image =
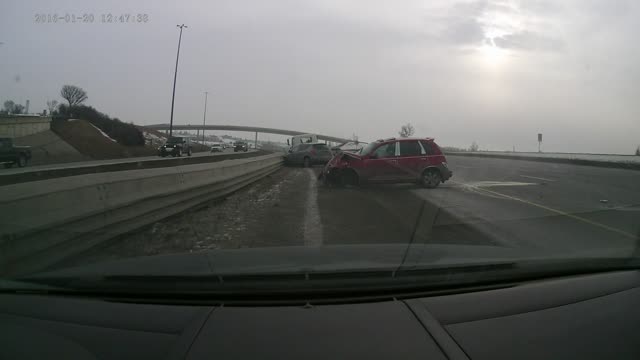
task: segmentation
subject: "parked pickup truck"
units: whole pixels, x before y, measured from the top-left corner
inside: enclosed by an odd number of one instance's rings
[[[20,167],[24,167],[31,158],[31,151],[29,146],[13,146],[13,139],[9,138],[0,138],[0,163],[4,163],[4,167],[9,168],[16,164]]]

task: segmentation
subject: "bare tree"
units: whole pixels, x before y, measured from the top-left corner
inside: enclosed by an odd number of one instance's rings
[[[21,114],[24,112],[25,108],[23,105],[15,103],[15,102],[11,100],[8,100],[3,103],[4,107],[2,111],[3,114]]]
[[[406,138],[411,136],[414,135],[415,131],[414,127],[409,123],[406,123],[408,124],[402,126],[400,131],[399,133],[400,137]]]
[[[640,156],[640,146],[638,146],[638,148],[636,150],[635,154],[636,156]]]
[[[70,85],[64,85],[61,90],[61,97],[68,101],[70,107],[75,106],[80,104],[87,99],[87,93],[81,88],[76,86]]]
[[[8,114],[11,113],[12,113],[15,103],[11,100],[6,100],[3,105],[4,105],[4,112]]]
[[[474,141],[471,146],[470,145],[469,151],[474,152],[480,151],[479,150],[479,145]]]
[[[52,114],[56,108],[58,104],[59,103],[55,100],[48,100],[46,103],[47,106],[49,110],[49,114]]]

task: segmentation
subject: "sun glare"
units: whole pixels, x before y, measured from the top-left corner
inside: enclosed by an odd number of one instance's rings
[[[486,41],[478,50],[482,62],[488,66],[496,68],[502,66],[506,62],[507,58],[507,50],[498,47],[490,41]]]

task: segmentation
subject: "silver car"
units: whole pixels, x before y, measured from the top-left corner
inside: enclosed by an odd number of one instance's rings
[[[224,148],[222,144],[218,143],[214,143],[211,147],[210,151],[211,153],[216,152],[224,152]]]
[[[285,157],[285,163],[289,165],[301,165],[305,167],[309,167],[316,164],[325,164],[332,158],[333,154],[327,145],[322,143],[305,143],[301,144],[298,144],[292,147],[289,152]]]

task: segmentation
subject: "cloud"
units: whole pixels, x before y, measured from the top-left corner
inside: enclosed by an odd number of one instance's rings
[[[485,37],[485,30],[479,20],[489,4],[486,0],[477,0],[479,1],[463,2],[456,3],[448,10],[446,15],[439,18],[430,19],[430,22],[439,23],[441,30],[439,34],[439,38],[446,43],[452,45],[460,45],[481,44]]]
[[[465,44],[480,43],[484,40],[485,36],[483,26],[475,19],[465,19],[465,20],[454,23],[444,30],[442,37],[444,40],[455,45]]]
[[[551,51],[549,52],[562,51],[565,47],[565,43],[560,39],[549,37],[529,31],[523,31],[518,33],[508,34],[503,36],[492,38],[495,46],[505,49],[531,51]]]

